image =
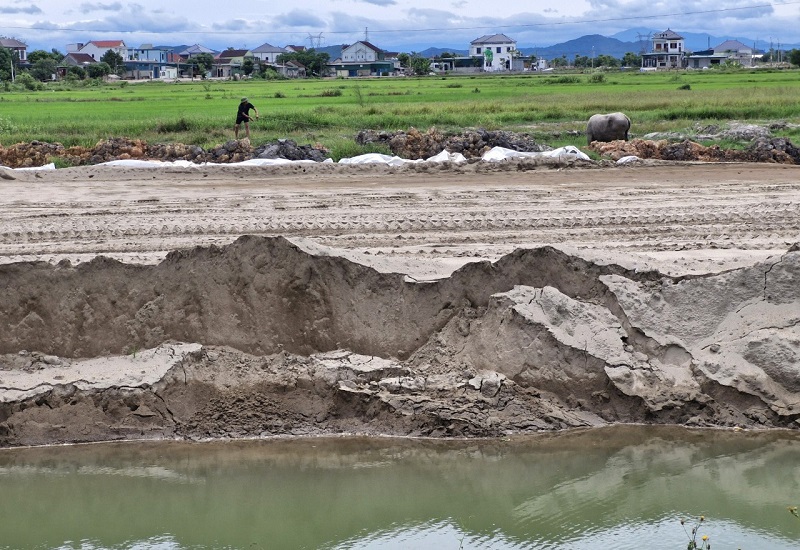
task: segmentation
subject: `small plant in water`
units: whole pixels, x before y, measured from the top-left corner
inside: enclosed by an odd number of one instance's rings
[[[711,550],[710,538],[706,535],[702,535],[698,543],[698,530],[700,526],[704,521],[705,517],[701,515],[691,530],[691,533],[687,532],[686,529],[685,520],[681,518],[680,522],[689,540],[687,550]]]

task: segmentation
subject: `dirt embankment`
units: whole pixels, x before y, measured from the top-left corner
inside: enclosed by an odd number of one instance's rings
[[[173,252],[159,265],[129,265],[101,257],[84,264],[14,263],[0,266],[0,281],[6,290],[0,300],[0,446],[147,437],[239,437],[348,432],[442,436],[489,436],[620,422],[680,423],[699,426],[796,427],[800,412],[800,287],[800,249],[795,247],[765,262],[713,275],[676,277],[593,262],[547,247],[517,250],[495,262],[470,262],[443,279],[420,283],[400,273],[382,272],[318,248],[298,245],[283,238],[246,236],[229,245]]]

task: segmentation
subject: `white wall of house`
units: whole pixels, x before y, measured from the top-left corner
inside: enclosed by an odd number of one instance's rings
[[[478,41],[473,41],[470,45],[470,56],[482,56],[484,60],[484,70],[489,71],[496,71],[511,70],[514,65],[512,58],[514,57],[516,50],[516,42],[509,39],[510,40],[498,41],[493,40],[484,42]],[[491,62],[487,61],[490,59],[485,55],[487,50],[491,50]]]
[[[378,60],[378,53],[372,48],[362,42],[357,42],[342,50],[342,62],[372,62]]]
[[[174,80],[178,78],[177,67],[163,66],[160,69],[159,79]]]
[[[265,44],[254,49],[250,52],[254,58],[262,62],[274,64],[277,63],[277,57],[282,54],[288,53],[290,52],[286,49]]]
[[[123,42],[120,47],[99,47],[91,42],[84,45],[79,51],[79,53],[84,53],[89,55],[94,59],[99,62],[102,57],[107,51],[112,50],[121,55],[123,59],[128,59],[127,46],[126,48]]]
[[[163,63],[167,61],[168,55],[168,51],[145,46],[138,48],[131,48],[127,50],[127,60],[153,61]]]

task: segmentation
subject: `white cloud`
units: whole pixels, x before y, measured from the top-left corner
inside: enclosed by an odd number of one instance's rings
[[[100,3],[90,3],[86,2],[88,3],[83,3],[78,6],[78,11],[81,13],[88,13],[98,11],[122,11],[122,4],[118,2],[108,4]]]
[[[0,6],[0,13],[11,14],[38,14],[43,13],[41,9],[33,4],[29,6],[18,7],[8,6]]]

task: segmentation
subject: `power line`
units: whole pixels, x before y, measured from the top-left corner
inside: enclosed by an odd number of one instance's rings
[[[583,19],[564,21],[507,25],[492,25],[438,28],[400,29],[373,30],[370,32],[383,34],[394,33],[425,32],[436,32],[462,30],[529,28],[546,27],[609,22],[711,14],[799,4],[800,0],[793,1],[758,4],[747,6],[723,8],[697,11],[668,13],[651,15],[639,15],[634,18],[630,17],[619,17],[592,19]],[[111,33],[124,34],[156,34],[169,35],[178,34],[201,35],[287,35],[298,34],[299,31],[248,31],[244,30],[214,31],[172,30],[167,32],[161,31],[137,30],[64,28],[41,26],[4,26],[0,28],[23,30],[34,30],[56,32]],[[361,30],[337,31],[327,30],[327,34],[361,34]]]

